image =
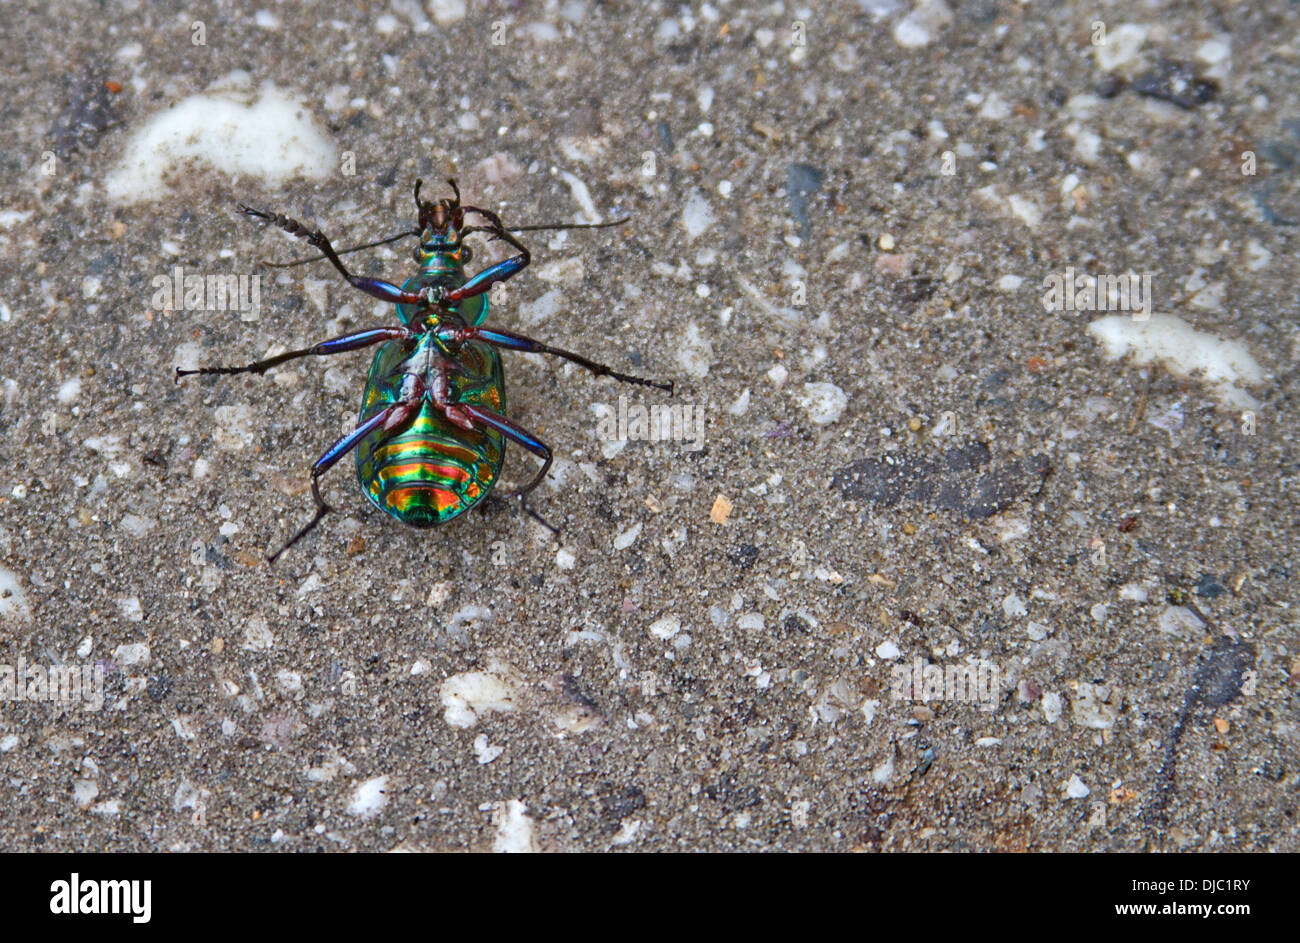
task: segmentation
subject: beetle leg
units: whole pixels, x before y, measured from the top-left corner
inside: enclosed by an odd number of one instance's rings
[[[511,331],[480,326],[460,328],[445,327],[438,331],[439,339],[450,343],[463,343],[470,340],[478,340],[500,347],[525,352],[551,354],[578,364],[598,376],[609,376],[621,382],[652,387],[674,393],[674,381],[660,382],[632,376],[615,371],[611,368],[593,361],[579,354],[551,346],[539,341]]]
[[[319,230],[311,231],[294,219],[278,214],[268,213],[251,208],[241,203],[239,207],[246,214],[273,223],[292,235],[303,239],[321,252],[352,286],[381,300],[396,303],[415,304],[425,299],[422,294],[404,291],[390,282],[353,275],[345,267],[327,237]]]
[[[547,445],[505,416],[471,403],[456,403],[455,408],[479,424],[493,428],[511,441],[538,456],[543,462],[541,470],[529,484],[513,491],[511,495],[518,498],[523,511],[555,535],[559,536],[559,529],[549,523],[530,507],[524,496],[538,486],[545,477],[552,463],[552,451]]]
[[[505,416],[473,403],[462,402],[455,404],[456,408],[476,420],[481,424],[492,428],[510,440],[541,458],[543,462],[541,470],[529,484],[512,492],[515,496],[521,496],[537,487],[545,477],[552,463],[552,453],[550,448],[526,430]]]
[[[224,375],[247,373],[261,374],[269,369],[283,363],[300,357],[329,355],[357,350],[383,341],[413,338],[417,333],[406,327],[387,327],[371,329],[345,335],[316,344],[311,347],[284,353],[240,367],[205,367],[189,370],[176,368],[177,383],[182,376],[215,374]]]
[[[549,531],[557,538],[560,534],[560,529],[548,521],[530,505],[527,503],[525,495],[520,494],[518,497],[520,508],[523,512]],[[500,497],[494,493],[489,495],[489,501],[495,500],[505,504],[507,499]],[[482,506],[487,507],[486,503]]]
[[[301,529],[279,550],[267,557],[269,563],[273,564],[286,551],[314,529],[323,517],[332,510],[320,494],[319,485],[320,477],[371,433],[380,428],[391,428],[408,419],[418,406],[418,396],[414,401],[406,400],[390,405],[336,441],[313,465],[311,475],[311,486],[315,507],[315,514],[309,523]]]
[[[342,249],[335,249],[337,255],[347,254],[391,243],[403,238],[420,235],[419,230],[407,230],[382,239]],[[313,257],[293,260],[286,262],[279,262],[263,261],[266,266],[277,268],[288,268],[320,261],[327,257],[323,256]]]
[[[529,264],[531,257],[528,249],[502,225],[499,219],[494,213],[474,207],[465,207],[466,211],[476,212],[488,219],[492,225],[484,227],[468,227],[462,231],[462,237],[474,232],[490,232],[494,238],[500,238],[518,251],[519,255],[507,259],[475,274],[462,285],[443,294],[442,300],[449,304],[455,304],[467,298],[483,294],[496,284],[511,278]]]

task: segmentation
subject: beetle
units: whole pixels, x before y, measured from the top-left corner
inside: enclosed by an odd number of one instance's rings
[[[550,528],[523,500],[545,477],[553,460],[550,447],[507,416],[504,374],[498,349],[550,354],[580,365],[597,376],[673,392],[674,384],[627,375],[583,356],[504,329],[487,326],[489,289],[521,272],[530,263],[530,252],[513,233],[529,230],[605,227],[626,222],[505,227],[495,212],[462,203],[455,180],[448,181],[454,195],[434,201],[420,198],[421,179],[414,186],[419,228],[339,251],[320,230],[310,230],[294,219],[238,204],[244,214],[274,225],[320,250],[321,256],[278,265],[282,267],[327,259],[355,289],[396,305],[398,323],[355,332],[239,367],[176,368],[176,380],[192,375],[264,374],[268,369],[301,357],[333,355],[378,345],[362,397],[358,426],[335,441],[311,468],[311,486],[315,516],[267,560],[271,563],[315,528],[332,509],[320,495],[320,477],[354,449],[359,483],[372,504],[406,525],[427,527],[450,521],[481,503],[492,491],[501,474],[508,441],[540,458],[541,468],[528,484],[512,492],[526,512]],[[412,236],[420,237],[414,255],[420,271],[400,285],[350,273],[339,256]],[[506,243],[518,253],[467,278],[464,267],[473,257],[465,239],[476,232]],[[482,222],[466,222],[471,213]]]

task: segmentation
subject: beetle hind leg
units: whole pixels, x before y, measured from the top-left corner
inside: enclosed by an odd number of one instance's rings
[[[520,510],[550,532],[554,537],[558,538],[561,531],[559,527],[551,523],[545,518],[528,503],[525,495],[517,492],[511,492],[509,497],[517,497]],[[492,493],[488,500],[504,505],[508,504],[509,498]]]
[[[545,478],[552,464],[553,454],[548,446],[525,429],[505,416],[473,403],[456,403],[456,409],[469,416],[473,424],[495,430],[510,441],[531,452],[542,460],[542,467],[530,483],[511,492],[509,496],[519,498],[520,509],[558,537],[559,529],[547,521],[527,504],[525,495],[537,487]]]
[[[268,563],[274,564],[279,557],[313,530],[332,509],[324,500],[319,491],[319,481],[321,476],[343,457],[350,452],[367,436],[378,429],[395,427],[408,420],[418,406],[418,399],[412,401],[406,400],[390,405],[336,441],[313,466],[311,474],[312,495],[315,502],[315,512],[313,518],[303,527],[280,549],[267,557]]]

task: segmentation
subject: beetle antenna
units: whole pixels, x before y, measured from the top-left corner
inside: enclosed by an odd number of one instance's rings
[[[505,227],[515,232],[546,230],[582,229],[596,229],[616,226],[630,221],[631,217],[627,217],[607,222],[595,223],[547,224],[537,225],[513,226]]]
[[[411,230],[396,234],[384,239],[343,249],[336,250],[337,255],[346,254],[391,243],[403,238],[420,235],[419,230]],[[323,260],[327,257],[323,256],[308,257],[287,262],[275,262],[264,259],[263,264],[269,267],[287,268]]]

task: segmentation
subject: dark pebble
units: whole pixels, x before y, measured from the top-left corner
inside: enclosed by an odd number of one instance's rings
[[[1211,573],[1205,573],[1199,579],[1194,592],[1199,596],[1212,599],[1219,597],[1225,592],[1224,588]]]

